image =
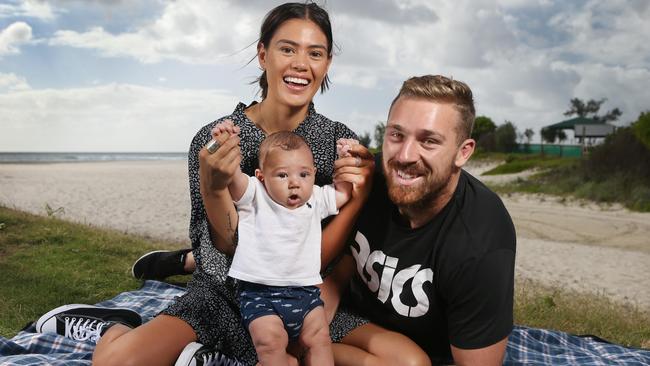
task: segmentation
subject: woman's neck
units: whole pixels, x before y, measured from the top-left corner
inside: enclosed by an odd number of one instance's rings
[[[280,104],[270,100],[267,98],[258,103],[246,110],[246,114],[265,134],[269,135],[275,132],[282,131],[292,131],[306,118],[308,111],[309,105],[298,107],[292,107]]]

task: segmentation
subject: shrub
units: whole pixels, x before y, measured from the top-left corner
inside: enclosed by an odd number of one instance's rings
[[[638,140],[646,146],[646,148],[650,149],[650,110],[645,112],[641,113],[638,120],[634,123],[632,127],[633,127],[634,133]]]
[[[588,178],[601,181],[606,179],[615,173],[625,174],[634,180],[638,180],[642,182],[650,183],[650,152],[646,147],[635,135],[631,127],[619,128],[614,134],[608,136],[603,144],[596,147],[592,150],[585,162],[585,172]]]

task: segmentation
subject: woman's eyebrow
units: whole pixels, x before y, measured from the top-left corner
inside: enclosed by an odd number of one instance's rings
[[[277,41],[276,44],[284,43],[297,47],[301,45],[299,43],[292,40],[285,39],[281,39]],[[306,47],[311,48],[320,48],[326,50],[328,49],[323,45],[321,44],[313,44]]]

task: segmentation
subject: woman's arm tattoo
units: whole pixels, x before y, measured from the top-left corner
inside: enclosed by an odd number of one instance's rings
[[[237,226],[233,225],[233,221],[230,213],[231,212],[227,213],[228,225],[228,232],[230,239],[231,243],[230,244],[234,250],[237,246],[238,240]]]

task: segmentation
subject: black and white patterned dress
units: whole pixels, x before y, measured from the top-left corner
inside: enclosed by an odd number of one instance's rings
[[[265,135],[245,114],[246,104],[239,103],[233,113],[202,127],[195,136],[190,146],[188,164],[191,204],[191,219],[189,232],[197,267],[192,279],[188,284],[187,293],[178,299],[162,313],[180,318],[193,327],[200,343],[217,346],[224,352],[247,364],[255,364],[257,359],[253,344],[247,331],[242,325],[236,292],[235,281],[227,275],[232,259],[217,250],[211,242],[208,223],[200,192],[199,167],[198,153],[211,138],[211,130],[216,123],[230,118],[240,129],[240,145],[242,154],[241,169],[245,174],[254,175],[259,147]],[[336,155],[336,141],[340,138],[357,138],[355,134],[342,123],[332,121],[317,113],[311,103],[306,119],[293,131],[304,138],[312,150],[317,170],[315,183],[320,186],[331,183]],[[330,328],[332,339],[338,341],[355,328],[368,322],[364,319],[347,311],[339,311]]]

